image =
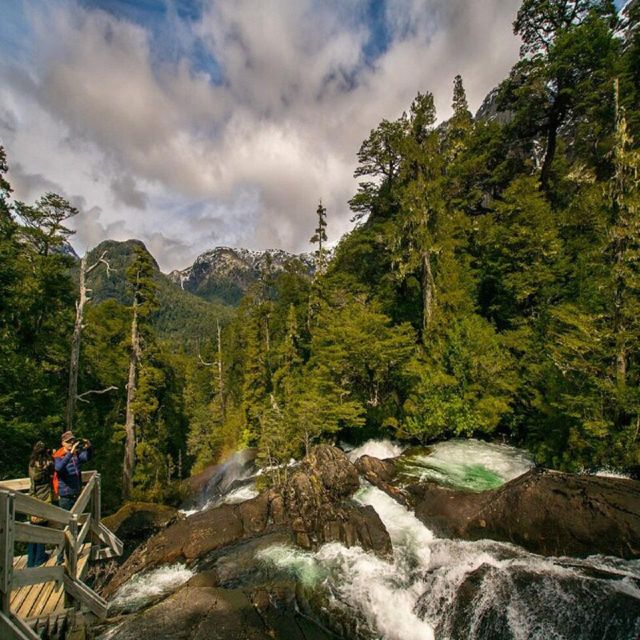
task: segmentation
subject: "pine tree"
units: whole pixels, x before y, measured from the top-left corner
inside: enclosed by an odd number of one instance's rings
[[[316,212],[318,220],[318,225],[313,235],[310,240],[310,243],[316,244],[318,248],[315,252],[316,260],[316,273],[320,274],[324,273],[326,266],[326,250],[325,246],[327,241],[327,236],[326,232],[327,222],[326,223],[327,212],[321,201],[320,201]]]
[[[148,416],[154,410],[152,389],[155,371],[150,368],[143,369],[145,376],[141,379],[141,364],[145,338],[149,337],[150,328],[148,322],[150,316],[157,306],[156,287],[153,277],[153,267],[150,257],[146,251],[137,247],[134,259],[127,272],[127,279],[132,291],[132,309],[129,372],[127,386],[127,404],[125,426],[126,437],[123,470],[123,499],[128,500],[132,493],[136,463],[136,445],[138,440],[137,427],[138,414],[142,412]],[[143,382],[147,397],[140,397],[139,388]],[[151,407],[147,407],[147,401],[151,403]]]

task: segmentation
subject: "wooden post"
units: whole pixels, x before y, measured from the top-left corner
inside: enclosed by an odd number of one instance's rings
[[[6,491],[0,491],[0,596],[1,600],[0,605],[2,613],[10,615],[10,600],[12,587],[13,571],[15,510],[14,493]]]
[[[96,473],[94,481],[94,485],[92,499],[91,516],[93,524],[97,527],[99,527],[101,520],[101,479],[100,474]],[[94,531],[92,525],[92,541],[94,545],[100,546],[100,539]]]
[[[78,516],[73,514],[66,530],[65,553],[65,559],[66,575],[74,581],[77,577],[77,557],[76,542],[78,538]],[[65,590],[65,600],[68,606],[74,606],[74,600],[67,590]]]

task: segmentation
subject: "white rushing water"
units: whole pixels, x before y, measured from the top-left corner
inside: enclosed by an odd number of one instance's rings
[[[403,459],[402,474],[410,477],[412,481],[430,479],[456,488],[479,491],[495,488],[525,473],[533,466],[533,462],[527,453],[522,450],[503,444],[489,443],[473,439],[457,439],[439,443],[427,448],[424,453],[409,454]]]
[[[176,590],[185,583],[193,576],[194,572],[183,564],[167,566],[135,575],[118,590],[110,604],[110,609],[114,611],[129,612],[135,611],[160,598],[168,595]]]
[[[356,547],[348,548],[338,543],[326,544],[314,554],[287,547],[272,547],[260,553],[261,561],[292,573],[305,584],[315,584],[330,591],[331,606],[348,614],[355,612],[369,631],[364,636],[389,640],[447,640],[451,638],[480,639],[509,638],[516,640],[562,640],[606,637],[598,631],[608,624],[618,624],[636,634],[630,605],[635,606],[640,620],[640,563],[598,556],[584,560],[539,557],[513,545],[486,540],[474,542],[438,538],[409,511],[380,490],[366,484],[355,497],[361,504],[373,506],[386,526],[393,544],[393,557],[387,561]],[[611,638],[627,638],[615,629]],[[602,614],[610,617],[605,623],[601,618]],[[620,622],[626,614],[631,620]]]
[[[595,555],[586,559],[541,557],[516,546],[488,540],[468,541],[439,538],[417,519],[411,511],[365,481],[354,497],[360,504],[374,507],[388,531],[394,548],[391,558],[381,558],[358,547],[348,548],[338,542],[324,545],[314,553],[279,544],[259,551],[256,559],[267,568],[293,576],[307,589],[321,591],[329,606],[329,615],[341,614],[358,638],[393,640],[614,640],[636,640],[640,635],[640,562]],[[449,485],[474,490],[492,488],[520,476],[533,466],[527,453],[509,446],[472,440],[452,440],[421,451],[411,450],[402,457],[403,473],[413,478],[430,478]],[[119,612],[133,612],[176,590],[194,574],[183,565],[175,565],[136,575],[117,592],[112,607]],[[199,509],[246,500],[256,496],[255,479],[259,475],[251,465],[233,462],[222,469]],[[348,453],[352,461],[365,454],[381,458],[398,457],[404,452],[401,445],[389,440],[370,441]]]
[[[387,439],[373,439],[367,441],[359,447],[349,449],[347,454],[350,461],[355,462],[360,456],[367,455],[381,459],[398,457],[402,454],[406,447],[399,442]]]

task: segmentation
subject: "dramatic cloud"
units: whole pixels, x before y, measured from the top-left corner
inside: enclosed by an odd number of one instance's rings
[[[517,57],[518,44],[511,27],[520,0],[350,0],[245,0],[201,2],[94,0],[59,2],[8,0],[7,18],[0,26],[0,139],[6,147],[17,197],[31,200],[50,188],[74,196],[83,210],[74,223],[78,231],[74,244],[79,252],[105,238],[137,237],[145,241],[164,269],[186,266],[200,252],[222,243],[253,248],[281,247],[292,251],[307,250],[318,198],[322,198],[330,213],[330,235],[334,240],[351,227],[347,202],[356,189],[352,176],[359,144],[382,118],[397,118],[420,89],[433,91],[441,118],[448,116],[453,76],[462,73],[471,106],[477,108],[485,94],[503,78]]]

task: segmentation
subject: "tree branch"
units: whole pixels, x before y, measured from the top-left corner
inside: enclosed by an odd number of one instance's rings
[[[110,275],[111,270],[115,271],[116,270],[111,268],[109,263],[106,258],[108,252],[104,251],[95,263],[86,269],[85,274],[87,275],[101,264],[105,264],[107,275]]]
[[[90,401],[85,399],[85,396],[92,394],[96,394],[101,395],[110,391],[119,389],[115,386],[110,386],[106,388],[101,390],[90,390],[76,396],[76,400],[88,403]]]

